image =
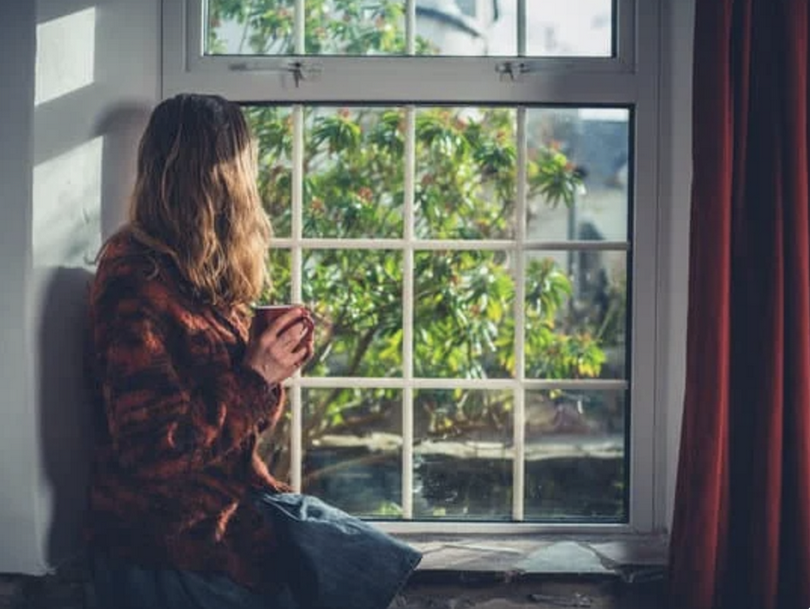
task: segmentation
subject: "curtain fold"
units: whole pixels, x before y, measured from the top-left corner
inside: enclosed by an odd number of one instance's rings
[[[693,168],[686,387],[675,508],[670,545],[669,601],[671,609],[789,609],[810,607],[810,236],[808,96],[810,17],[809,0],[696,0],[693,88]]]

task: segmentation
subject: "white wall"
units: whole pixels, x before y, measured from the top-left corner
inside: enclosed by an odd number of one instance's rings
[[[91,429],[89,413],[83,390],[81,349],[84,324],[84,303],[92,259],[102,239],[120,223],[133,176],[135,147],[147,115],[159,96],[160,0],[40,0],[0,2],[0,53],[15,60],[0,62],[0,82],[6,83],[0,101],[0,158],[0,193],[0,301],[2,340],[0,344],[0,471],[0,572],[43,573],[74,552],[82,513]]]
[[[689,217],[691,182],[692,49],[695,0],[666,0],[662,16],[663,36],[661,95],[662,114],[660,138],[661,148],[659,235],[659,255],[661,262],[659,277],[658,308],[658,349],[657,364],[665,374],[660,375],[656,398],[660,427],[657,455],[659,472],[665,472],[658,506],[668,529],[671,522],[675,489],[683,400],[685,366],[689,239]]]
[[[0,226],[0,361],[0,412],[2,416],[0,427],[0,571],[30,571],[38,568],[39,558],[35,548],[37,533],[34,513],[38,459],[36,444],[36,418],[32,411],[32,372],[30,363],[31,341],[25,326],[28,318],[26,293],[30,276],[30,227],[32,188],[35,25],[35,6],[33,2],[0,2],[0,67],[0,81],[3,85],[0,97]]]

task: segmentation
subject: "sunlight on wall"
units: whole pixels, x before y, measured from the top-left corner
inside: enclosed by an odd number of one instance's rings
[[[91,84],[94,80],[96,8],[92,7],[81,11],[39,24],[36,31],[37,45],[35,77],[35,105],[40,105]]]
[[[33,261],[35,266],[61,266],[76,267],[87,266],[99,247],[101,238],[101,204],[103,137],[99,136],[59,156],[38,165],[34,168],[33,200]]]

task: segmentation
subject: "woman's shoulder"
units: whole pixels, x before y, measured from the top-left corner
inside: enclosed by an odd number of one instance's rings
[[[106,294],[118,299],[126,297],[141,299],[150,297],[163,299],[173,291],[171,282],[167,280],[165,255],[161,254],[138,240],[131,229],[124,227],[105,241],[98,255],[96,271],[92,290],[95,298],[99,298]]]
[[[133,270],[156,266],[158,262],[158,255],[141,241],[137,239],[133,230],[127,226],[124,226],[106,240],[101,247],[97,257],[97,274],[105,274],[113,272],[127,272]]]

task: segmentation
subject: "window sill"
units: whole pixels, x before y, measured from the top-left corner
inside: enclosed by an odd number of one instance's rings
[[[432,535],[398,534],[399,538],[423,552],[423,559],[413,577],[416,582],[446,584],[479,582],[484,583],[510,583],[515,581],[585,579],[596,581],[617,580],[627,584],[640,584],[663,579],[667,562],[667,537],[663,535],[522,535]]]

